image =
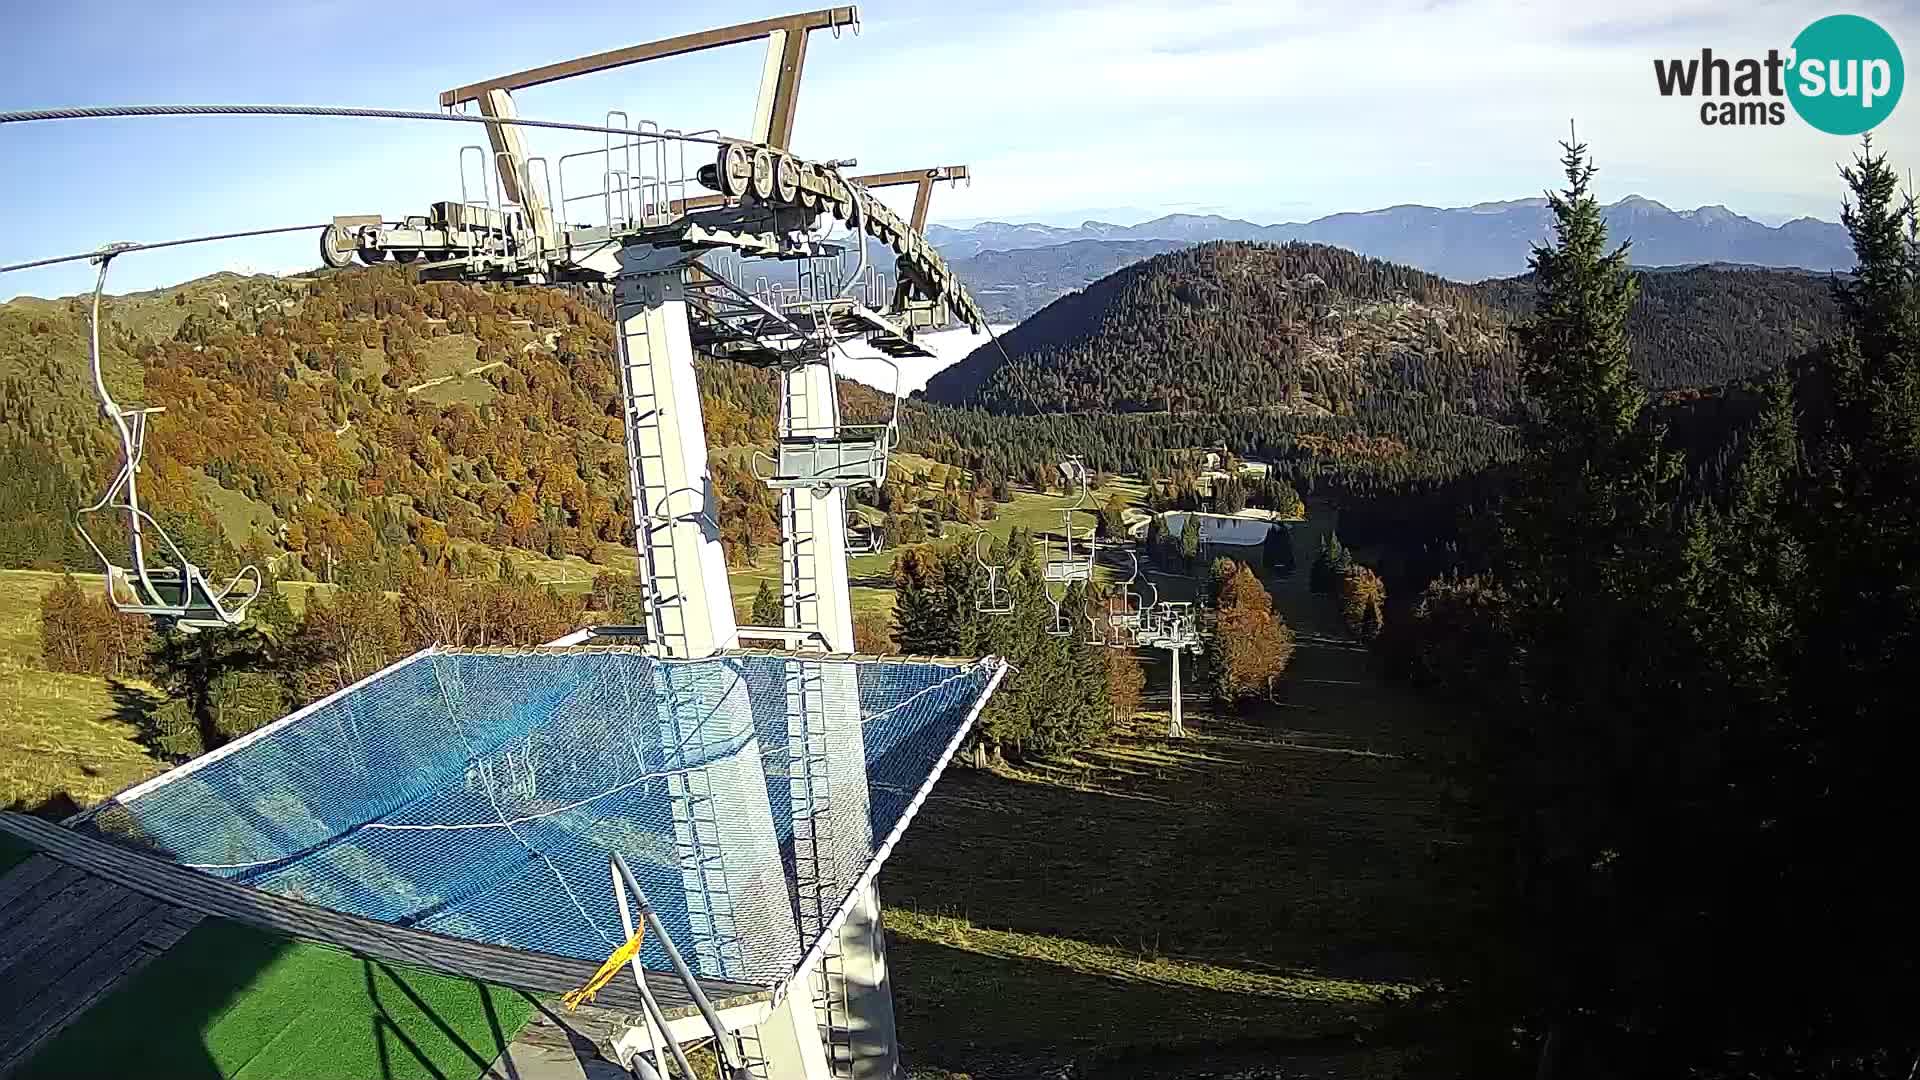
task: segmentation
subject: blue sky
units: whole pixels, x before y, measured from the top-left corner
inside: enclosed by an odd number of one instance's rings
[[[1852,146],[1792,120],[1785,128],[1703,129],[1691,104],[1656,95],[1650,60],[1714,50],[1737,57],[1785,47],[1807,22],[1840,9],[1807,3],[1629,0],[1608,4],[1387,0],[1065,4],[907,2],[863,3],[860,36],[814,37],[801,102],[795,149],[815,157],[854,157],[871,169],[968,162],[976,180],[935,197],[936,220],[1135,221],[1180,210],[1280,222],[1409,202],[1448,206],[1534,195],[1555,181],[1555,143],[1573,116],[1598,155],[1604,199],[1637,192],[1682,209],[1716,202],[1772,223],[1803,214],[1835,218],[1840,194],[1835,168]],[[809,7],[805,2],[479,3],[402,15],[403,6],[358,0],[289,0],[285,3],[80,1],[14,10],[0,53],[0,109],[155,102],[312,103],[431,109],[444,88],[592,51]],[[411,213],[457,193],[456,152],[480,132],[463,125],[314,119],[162,119],[0,126],[0,204],[9,210],[0,263],[87,249],[101,243],[325,221],[335,213]],[[684,130],[745,128],[761,53],[742,46],[527,91],[517,96],[523,116],[595,122],[613,107]],[[224,268],[288,271],[314,264],[311,235],[130,256],[115,265],[114,290],[155,287]],[[91,283],[85,265],[0,277],[0,296],[74,293]],[[1898,161],[1920,165],[1920,102],[1905,101],[1876,135]],[[1920,17],[1909,5],[1873,0],[1845,8],[1880,20],[1920,63]],[[537,154],[582,149],[597,137],[530,133]]]

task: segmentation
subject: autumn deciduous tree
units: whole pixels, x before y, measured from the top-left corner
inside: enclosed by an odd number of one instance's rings
[[[134,675],[141,667],[152,635],[146,617],[121,613],[103,598],[81,589],[69,573],[41,598],[40,636],[42,661],[49,671],[104,675],[119,678]]]
[[[1273,612],[1272,599],[1263,582],[1245,565],[1232,561],[1218,577],[1219,583],[1216,600],[1218,614],[1214,640],[1220,694],[1233,699],[1267,692],[1272,680],[1283,673],[1292,655],[1295,635]]]
[[[1350,633],[1362,640],[1370,640],[1377,636],[1384,623],[1385,586],[1378,574],[1371,569],[1357,562],[1350,562],[1341,573],[1339,587],[1343,617]]]
[[[1413,607],[1408,635],[1408,670],[1414,681],[1441,699],[1451,702],[1484,701],[1509,706],[1518,692],[1511,599],[1497,581],[1487,576],[1454,576],[1431,581]]]
[[[882,655],[895,653],[897,649],[893,642],[889,617],[883,612],[865,612],[855,616],[853,622],[854,648],[857,653]]]

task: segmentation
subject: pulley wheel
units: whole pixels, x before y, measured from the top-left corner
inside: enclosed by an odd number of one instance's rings
[[[770,200],[774,191],[774,165],[773,156],[770,151],[763,147],[755,150],[752,157],[752,190],[754,195],[761,200]]]
[[[785,205],[792,205],[797,202],[800,189],[799,163],[791,156],[781,155],[775,161],[774,189],[777,201]]]
[[[729,197],[738,198],[745,195],[751,183],[753,170],[751,155],[747,147],[737,143],[729,143],[720,151],[717,169],[720,191]]]
[[[325,266],[339,270],[351,264],[355,249],[344,230],[339,225],[329,225],[321,230],[319,244],[321,257]]]

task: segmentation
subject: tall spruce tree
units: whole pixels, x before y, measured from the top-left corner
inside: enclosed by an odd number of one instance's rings
[[[1920,661],[1920,243],[1912,196],[1901,197],[1896,170],[1868,142],[1843,174],[1851,193],[1842,215],[1859,262],[1841,297],[1851,326],[1822,367],[1828,408],[1808,402],[1811,488],[1798,528],[1808,553],[1800,660],[1793,674],[1790,710],[1757,758],[1767,798],[1757,811],[1768,824],[1756,846],[1773,873],[1751,922],[1794,926],[1799,939],[1773,959],[1785,993],[1753,1000],[1743,1030],[1775,1061],[1810,1060],[1826,1075],[1911,1076],[1920,1056],[1920,1034],[1905,1003],[1920,972],[1920,941],[1907,890],[1890,884],[1887,855],[1909,844],[1911,764],[1920,751],[1911,681]]]
[[[1190,566],[1198,564],[1201,558],[1202,548],[1202,536],[1198,513],[1189,511],[1186,515],[1179,539],[1179,549],[1181,557]]]
[[[1662,744],[1679,722],[1651,690],[1668,682],[1660,666],[1674,651],[1658,639],[1669,620],[1658,606],[1671,544],[1665,509],[1680,468],[1645,415],[1645,395],[1632,369],[1625,327],[1636,292],[1625,243],[1610,251],[1586,147],[1573,139],[1563,145],[1566,189],[1548,194],[1555,221],[1555,241],[1534,251],[1535,314],[1519,331],[1530,408],[1515,488],[1502,509],[1501,573],[1523,641],[1525,699],[1520,708],[1492,717],[1484,741],[1509,832],[1526,858],[1516,883],[1516,922],[1532,965],[1513,1008],[1531,1014],[1543,1075],[1553,1075],[1557,1061],[1597,1051],[1628,1012],[1629,986],[1647,973],[1648,947],[1662,936],[1628,932],[1652,917],[1626,883],[1656,864],[1666,768]]]

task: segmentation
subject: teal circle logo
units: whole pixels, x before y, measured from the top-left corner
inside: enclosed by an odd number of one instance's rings
[[[1789,99],[1797,113],[1814,128],[1833,135],[1856,135],[1870,130],[1889,116],[1901,96],[1905,74],[1900,52],[1892,37],[1876,23],[1858,15],[1843,14],[1824,17],[1807,26],[1795,39],[1787,90]]]

